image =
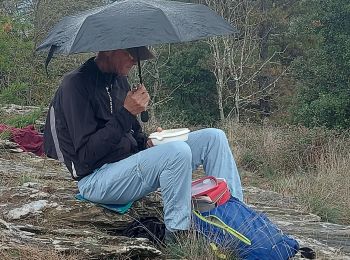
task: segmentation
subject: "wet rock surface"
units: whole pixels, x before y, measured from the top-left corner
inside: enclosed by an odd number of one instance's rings
[[[29,153],[8,153],[0,159],[0,248],[14,248],[21,245],[34,246],[44,245],[62,252],[78,252],[87,255],[90,259],[117,258],[123,256],[131,257],[136,256],[142,259],[162,259],[162,252],[146,239],[137,239],[124,237],[120,234],[133,219],[145,216],[162,216],[162,210],[159,193],[155,192],[143,199],[134,203],[132,208],[124,215],[114,213],[90,203],[78,201],[74,197],[78,191],[76,185],[65,168],[56,161],[37,157]],[[277,193],[252,187],[245,188],[246,202],[257,210],[264,212],[285,232],[296,236],[302,246],[307,246],[316,250],[319,259],[350,259],[350,227],[321,222],[318,216],[306,212],[291,198],[284,197]]]
[[[43,159],[27,153],[19,153],[17,154],[7,154],[6,158],[0,158],[0,249],[15,248],[22,245],[31,246],[47,246],[61,252],[77,252],[86,255],[91,259],[110,259],[125,256],[131,257],[136,256],[142,259],[155,259],[160,258],[162,252],[146,239],[138,239],[125,237],[120,234],[135,218],[152,215],[157,216],[161,213],[160,195],[156,193],[152,194],[143,200],[136,202],[127,214],[121,215],[114,213],[93,204],[76,200],[75,196],[78,192],[76,185],[65,168],[55,161],[48,159]]]

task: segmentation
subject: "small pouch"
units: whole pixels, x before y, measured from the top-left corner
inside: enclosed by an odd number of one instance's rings
[[[192,199],[193,205],[195,209],[201,212],[208,211],[218,206],[223,204],[229,200],[231,196],[231,194],[226,183],[225,179],[218,179],[212,176],[206,176],[206,177],[196,180],[192,182]]]

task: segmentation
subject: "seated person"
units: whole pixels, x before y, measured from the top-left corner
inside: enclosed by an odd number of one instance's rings
[[[135,48],[98,52],[97,56],[88,60],[77,69],[65,75],[50,105],[44,132],[45,151],[48,156],[64,162],[74,179],[78,181],[78,188],[83,197],[93,202],[105,204],[124,204],[135,201],[160,188],[164,205],[164,221],[168,233],[189,229],[191,217],[191,189],[192,173],[199,165],[203,165],[206,174],[221,178],[225,178],[233,196],[241,200],[243,197],[239,174],[227,139],[223,131],[216,129],[204,129],[190,133],[187,142],[177,141],[155,146],[146,137],[137,119],[137,115],[146,110],[150,97],[144,85],[139,85],[138,90],[131,90],[127,80],[127,76],[132,67],[136,65]],[[139,47],[140,59],[145,60],[153,56],[146,47]]]

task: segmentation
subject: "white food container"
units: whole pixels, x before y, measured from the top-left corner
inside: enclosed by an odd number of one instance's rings
[[[188,139],[188,133],[191,131],[187,128],[180,128],[178,129],[172,129],[164,130],[160,132],[155,132],[151,134],[150,135],[149,137],[152,141],[153,145],[158,145],[174,141],[187,141]]]

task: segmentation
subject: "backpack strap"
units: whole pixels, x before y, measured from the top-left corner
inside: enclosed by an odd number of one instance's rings
[[[248,245],[251,245],[251,240],[246,237],[242,234],[231,227],[224,223],[221,219],[214,215],[203,216],[200,212],[193,210],[193,213],[200,219],[205,222],[222,229],[230,234],[234,236],[238,239],[244,243]]]

